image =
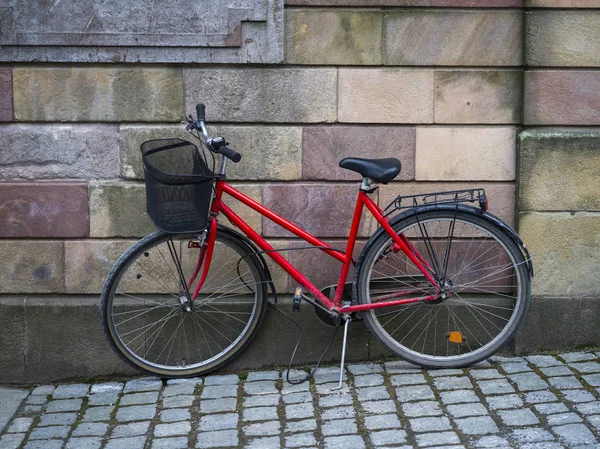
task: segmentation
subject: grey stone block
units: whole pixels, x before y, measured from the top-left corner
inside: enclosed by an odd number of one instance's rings
[[[198,435],[196,448],[209,448],[226,446],[230,446],[234,447],[238,446],[238,430],[222,430],[220,431],[216,431],[200,432]]]
[[[188,420],[191,418],[189,409],[169,409],[167,410],[162,410],[160,413],[160,422],[174,422]]]
[[[45,440],[57,438],[66,438],[71,428],[67,426],[49,426],[47,427],[38,427],[33,430],[29,436],[28,440]]]
[[[314,417],[315,413],[314,405],[311,403],[300,403],[298,404],[290,404],[285,406],[285,415],[288,420],[295,419],[301,419]]]
[[[516,442],[520,444],[535,442],[549,441],[553,441],[555,439],[551,433],[544,429],[533,427],[534,428],[519,429],[515,429],[512,433],[512,439]]]
[[[72,425],[76,421],[77,417],[77,413],[53,413],[51,414],[44,414],[41,419],[38,425],[40,427],[44,426],[67,425]]]
[[[592,432],[583,424],[568,424],[561,426],[556,426],[552,427],[552,431],[558,435],[561,441],[571,446],[580,445],[586,445],[596,444],[598,441]]]
[[[64,440],[56,439],[52,439],[48,440],[34,440],[28,441],[26,445],[25,444],[25,449],[62,449],[64,442]]]
[[[0,160],[4,165],[0,179],[29,180],[64,178],[97,179],[115,178],[119,174],[118,127],[109,125],[41,125],[13,124],[3,126],[0,135]]]
[[[290,433],[312,431],[317,429],[317,423],[315,419],[306,419],[304,420],[287,422],[285,428],[285,433]]]
[[[292,393],[282,396],[284,403],[289,404],[293,404],[306,402],[310,402],[313,400],[312,395],[309,391],[302,392]],[[320,405],[322,400],[329,398],[333,398],[333,396],[327,396],[320,398]],[[270,404],[268,405],[277,405],[275,404]]]
[[[158,399],[158,392],[144,392],[141,393],[126,394],[122,396],[118,406],[122,406],[148,404],[155,403]]]
[[[393,444],[398,444],[405,443],[407,434],[404,430],[383,430],[379,431],[375,431],[370,433],[370,437],[372,442],[376,445],[385,446]]]
[[[507,394],[509,395],[490,396],[486,398],[488,405],[491,410],[508,409],[515,408],[523,406],[523,402],[519,396],[515,394]]]
[[[81,422],[75,429],[72,433],[72,437],[76,437],[93,436],[100,437],[104,436],[107,432],[108,428],[108,424],[104,423],[100,423],[92,422],[94,423]]]
[[[120,407],[117,411],[116,420],[120,422],[134,421],[138,421],[150,419],[153,419],[156,412],[156,404],[150,405],[139,405],[127,407]]]
[[[313,446],[317,444],[317,441],[313,433],[307,432],[305,433],[299,433],[290,435],[285,437],[285,441],[286,447],[294,448],[295,447],[300,447]],[[279,444],[279,441],[276,442]]]
[[[243,433],[247,436],[279,435],[281,426],[281,423],[278,421],[266,421],[268,422],[257,423],[248,425],[243,427]]]
[[[132,436],[143,435],[147,433],[151,423],[150,421],[144,421],[142,422],[137,422],[128,424],[124,424],[116,426],[113,430],[111,434],[111,438],[117,438],[128,437]]]
[[[251,408],[246,408],[243,410],[242,419],[244,421],[260,421],[273,420],[278,419],[277,407],[253,407]]]
[[[367,413],[378,414],[393,413],[397,412],[396,406],[393,400],[378,400],[374,401],[361,402],[361,406]]]
[[[425,401],[423,402],[418,402],[402,404],[401,406],[404,412],[407,417],[437,416],[444,414],[440,408],[440,404],[436,401]]]
[[[153,439],[151,449],[185,449],[189,447],[188,437],[172,437],[170,438],[157,438]]]
[[[431,417],[410,419],[409,421],[413,432],[426,432],[439,431],[450,430],[451,428],[450,422],[448,418],[444,416],[440,417]],[[473,421],[480,419],[481,418],[468,418],[468,420]],[[460,420],[456,420],[457,424]],[[460,429],[460,423],[459,426]]]
[[[130,437],[113,439],[109,440],[103,449],[121,449],[125,447],[129,449],[143,449],[145,445],[146,440],[146,436],[133,436],[135,437]]]
[[[517,410],[502,410],[498,412],[501,418],[505,425],[512,426],[520,426],[540,424],[538,418],[528,409],[519,409]]]
[[[112,406],[100,406],[98,407],[91,407],[86,410],[83,417],[84,421],[94,422],[99,421],[109,421],[115,408]]]
[[[571,412],[569,413],[553,414],[546,417],[547,422],[549,426],[553,426],[567,424],[580,423],[583,421],[581,417],[575,413]]]
[[[407,385],[422,384],[426,383],[425,377],[421,374],[403,374],[401,375],[395,375],[391,377],[391,381],[392,385],[397,386]]]
[[[184,69],[186,89],[186,110],[192,110],[199,101],[205,103],[207,108],[207,117],[210,121],[275,122],[307,123],[314,122],[333,122],[336,117],[337,73],[335,69],[298,69],[294,68],[264,69],[242,68],[244,69]],[[284,97],[280,92],[287,92]]]
[[[164,398],[162,401],[163,408],[171,408],[188,407],[192,406],[196,396],[188,395],[185,396],[176,396]]]
[[[81,407],[83,402],[82,399],[68,399],[66,400],[54,400],[49,402],[46,408],[46,412],[50,413],[55,412],[78,411]]]
[[[244,406],[247,407],[273,406],[278,406],[280,399],[280,395],[265,395],[253,396],[244,398]],[[231,400],[236,398],[230,398],[228,399],[222,399],[222,401]],[[294,393],[283,397],[291,396],[294,394],[300,394],[298,393]],[[201,405],[202,408],[202,402]]]
[[[534,407],[540,414],[545,415],[557,413],[568,412],[569,410],[565,404],[561,402],[550,402],[552,403],[547,403],[535,404]]]
[[[368,374],[366,375],[355,375],[354,382],[355,387],[365,387],[381,385],[383,384],[383,377],[379,374]]]
[[[85,297],[40,298],[33,297],[27,300],[26,312],[29,325],[27,329],[27,366],[24,380],[28,382],[42,382],[73,377],[87,377],[115,373],[134,373],[133,369],[125,365],[114,353],[107,343],[100,324],[97,298]],[[70,341],[68,352],[64,350],[64,341]],[[55,393],[54,398],[63,398],[62,393]],[[82,338],[82,329],[85,329],[85,338]],[[85,395],[90,387],[85,386],[86,392],[79,395]]]
[[[333,421],[329,421],[322,424],[321,429],[323,436],[340,435],[352,434],[358,432],[356,423],[355,419],[350,418],[348,419],[342,419]]]
[[[275,381],[263,380],[265,381],[246,382],[244,385],[244,390],[247,394],[252,395],[259,395],[274,394],[278,393]]]
[[[365,443],[362,437],[358,435],[345,435],[343,436],[333,436],[324,438],[324,449],[343,449],[351,447],[357,449],[366,449]]]
[[[149,391],[154,391],[158,390],[162,387],[162,383],[160,379],[154,378],[139,378],[130,380],[125,384],[124,391],[126,393],[132,392]]]
[[[457,434],[453,432],[437,432],[433,433],[420,434],[416,436],[418,447],[431,446],[441,446],[439,445],[447,446],[456,444],[460,444],[460,440]]]
[[[184,421],[180,422],[176,422],[165,424],[156,424],[154,431],[154,437],[165,437],[172,436],[185,435],[189,434],[191,430],[191,426],[190,422]]]
[[[497,433],[499,430],[497,426],[494,422],[491,417],[487,416],[480,416],[476,417],[464,418],[458,419],[454,419],[459,431],[467,435],[481,435],[493,433]]]
[[[24,298],[18,298],[4,298],[0,299],[0,338],[2,341],[3,349],[0,353],[0,377],[6,382],[22,383],[24,379],[25,369],[25,359],[23,355],[25,351]]]
[[[396,389],[396,395],[399,401],[402,402],[413,401],[417,400],[434,399],[435,397],[433,391],[428,385],[418,385],[416,386],[410,386],[400,387]]]
[[[231,429],[237,427],[239,419],[237,413],[229,413],[225,414],[206,415],[200,418],[199,425],[199,430],[202,432],[209,432],[226,429]]]
[[[66,444],[65,449],[99,449],[102,444],[102,439],[93,437],[83,437],[73,438],[73,437],[68,440]]]
[[[339,406],[341,407],[336,407],[328,409],[322,412],[321,416],[323,421],[332,420],[342,419],[347,418],[353,418],[356,412],[352,406]]]
[[[215,375],[207,376],[204,380],[205,386],[222,385],[236,385],[239,381],[239,376],[236,374],[230,374],[226,375]]]
[[[263,380],[277,380],[281,377],[279,371],[253,371],[248,374],[246,380],[248,382],[258,381]]]
[[[470,416],[480,416],[487,415],[488,411],[483,404],[479,403],[469,403],[465,404],[450,405],[447,407],[448,411],[453,417],[458,418]]]

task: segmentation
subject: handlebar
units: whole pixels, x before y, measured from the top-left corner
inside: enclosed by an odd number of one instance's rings
[[[243,156],[239,153],[226,146],[228,143],[221,137],[210,138],[207,131],[205,121],[205,105],[201,103],[196,105],[197,120],[194,121],[191,115],[190,116],[191,120],[188,120],[187,129],[190,131],[194,129],[200,131],[203,135],[207,146],[212,152],[220,154],[224,157],[229,159],[236,163],[240,161]]]

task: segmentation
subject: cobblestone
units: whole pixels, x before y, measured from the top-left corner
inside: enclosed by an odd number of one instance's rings
[[[229,374],[163,382],[154,378],[138,378],[124,381],[49,385],[28,388],[29,394],[0,432],[0,449],[166,449],[234,447],[268,449],[297,448],[411,448],[573,449],[597,448],[600,429],[600,390],[600,357],[597,353],[575,352],[556,356],[498,357],[472,368],[425,371],[403,362],[351,364],[341,392],[336,390],[339,372],[337,367],[328,367],[312,381],[297,385],[288,385],[280,371],[252,371],[243,375]],[[291,377],[297,379],[306,376],[308,370],[292,370]]]

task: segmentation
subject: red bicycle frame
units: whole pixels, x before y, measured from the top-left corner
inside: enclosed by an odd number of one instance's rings
[[[349,313],[404,304],[438,299],[441,290],[430,274],[431,269],[409,241],[403,235],[399,235],[392,229],[382,211],[363,190],[359,191],[345,253],[341,253],[314,236],[232,187],[222,180],[217,180],[215,185],[216,197],[211,206],[211,225],[206,244],[201,250],[197,269],[189,283],[190,287],[204,262],[203,274],[192,299],[198,295],[209,268],[216,235],[216,216],[221,212],[252,241],[267,254],[319,302],[328,309]],[[409,292],[396,293],[380,298],[387,301],[341,307],[342,295],[350,267],[363,209],[365,206],[394,241],[395,250],[402,250],[437,291],[434,295],[392,300],[387,300],[400,296],[406,296]],[[333,301],[328,298],[300,272],[282,256],[265,240],[223,202],[223,193],[227,194],[276,223],[305,241],[317,247],[334,258],[343,263]]]

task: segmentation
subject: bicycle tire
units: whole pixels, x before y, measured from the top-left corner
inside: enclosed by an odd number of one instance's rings
[[[369,330],[393,353],[410,362],[425,368],[456,368],[471,365],[487,358],[502,348],[514,335],[523,321],[530,303],[530,277],[523,254],[509,235],[494,223],[478,215],[460,210],[447,208],[400,215],[389,223],[399,235],[404,234],[430,266],[432,276],[441,285],[445,285],[450,293],[446,300],[424,301],[363,311],[364,320]],[[367,244],[359,259],[354,282],[355,296],[362,305],[387,300],[391,294],[399,298],[435,294],[434,288],[406,255],[395,248],[389,235],[383,231]]]
[[[162,377],[176,378],[203,375],[226,364],[242,351],[255,335],[263,319],[267,303],[267,285],[264,273],[258,259],[245,242],[219,226],[210,269],[199,295],[186,311],[184,301],[192,295],[202,274],[201,270],[190,287],[182,285],[180,272],[188,282],[196,268],[200,250],[199,245],[189,242],[199,242],[199,234],[169,234],[159,230],[138,241],[121,256],[109,274],[102,290],[100,308],[103,329],[112,347],[123,360],[140,371]]]

